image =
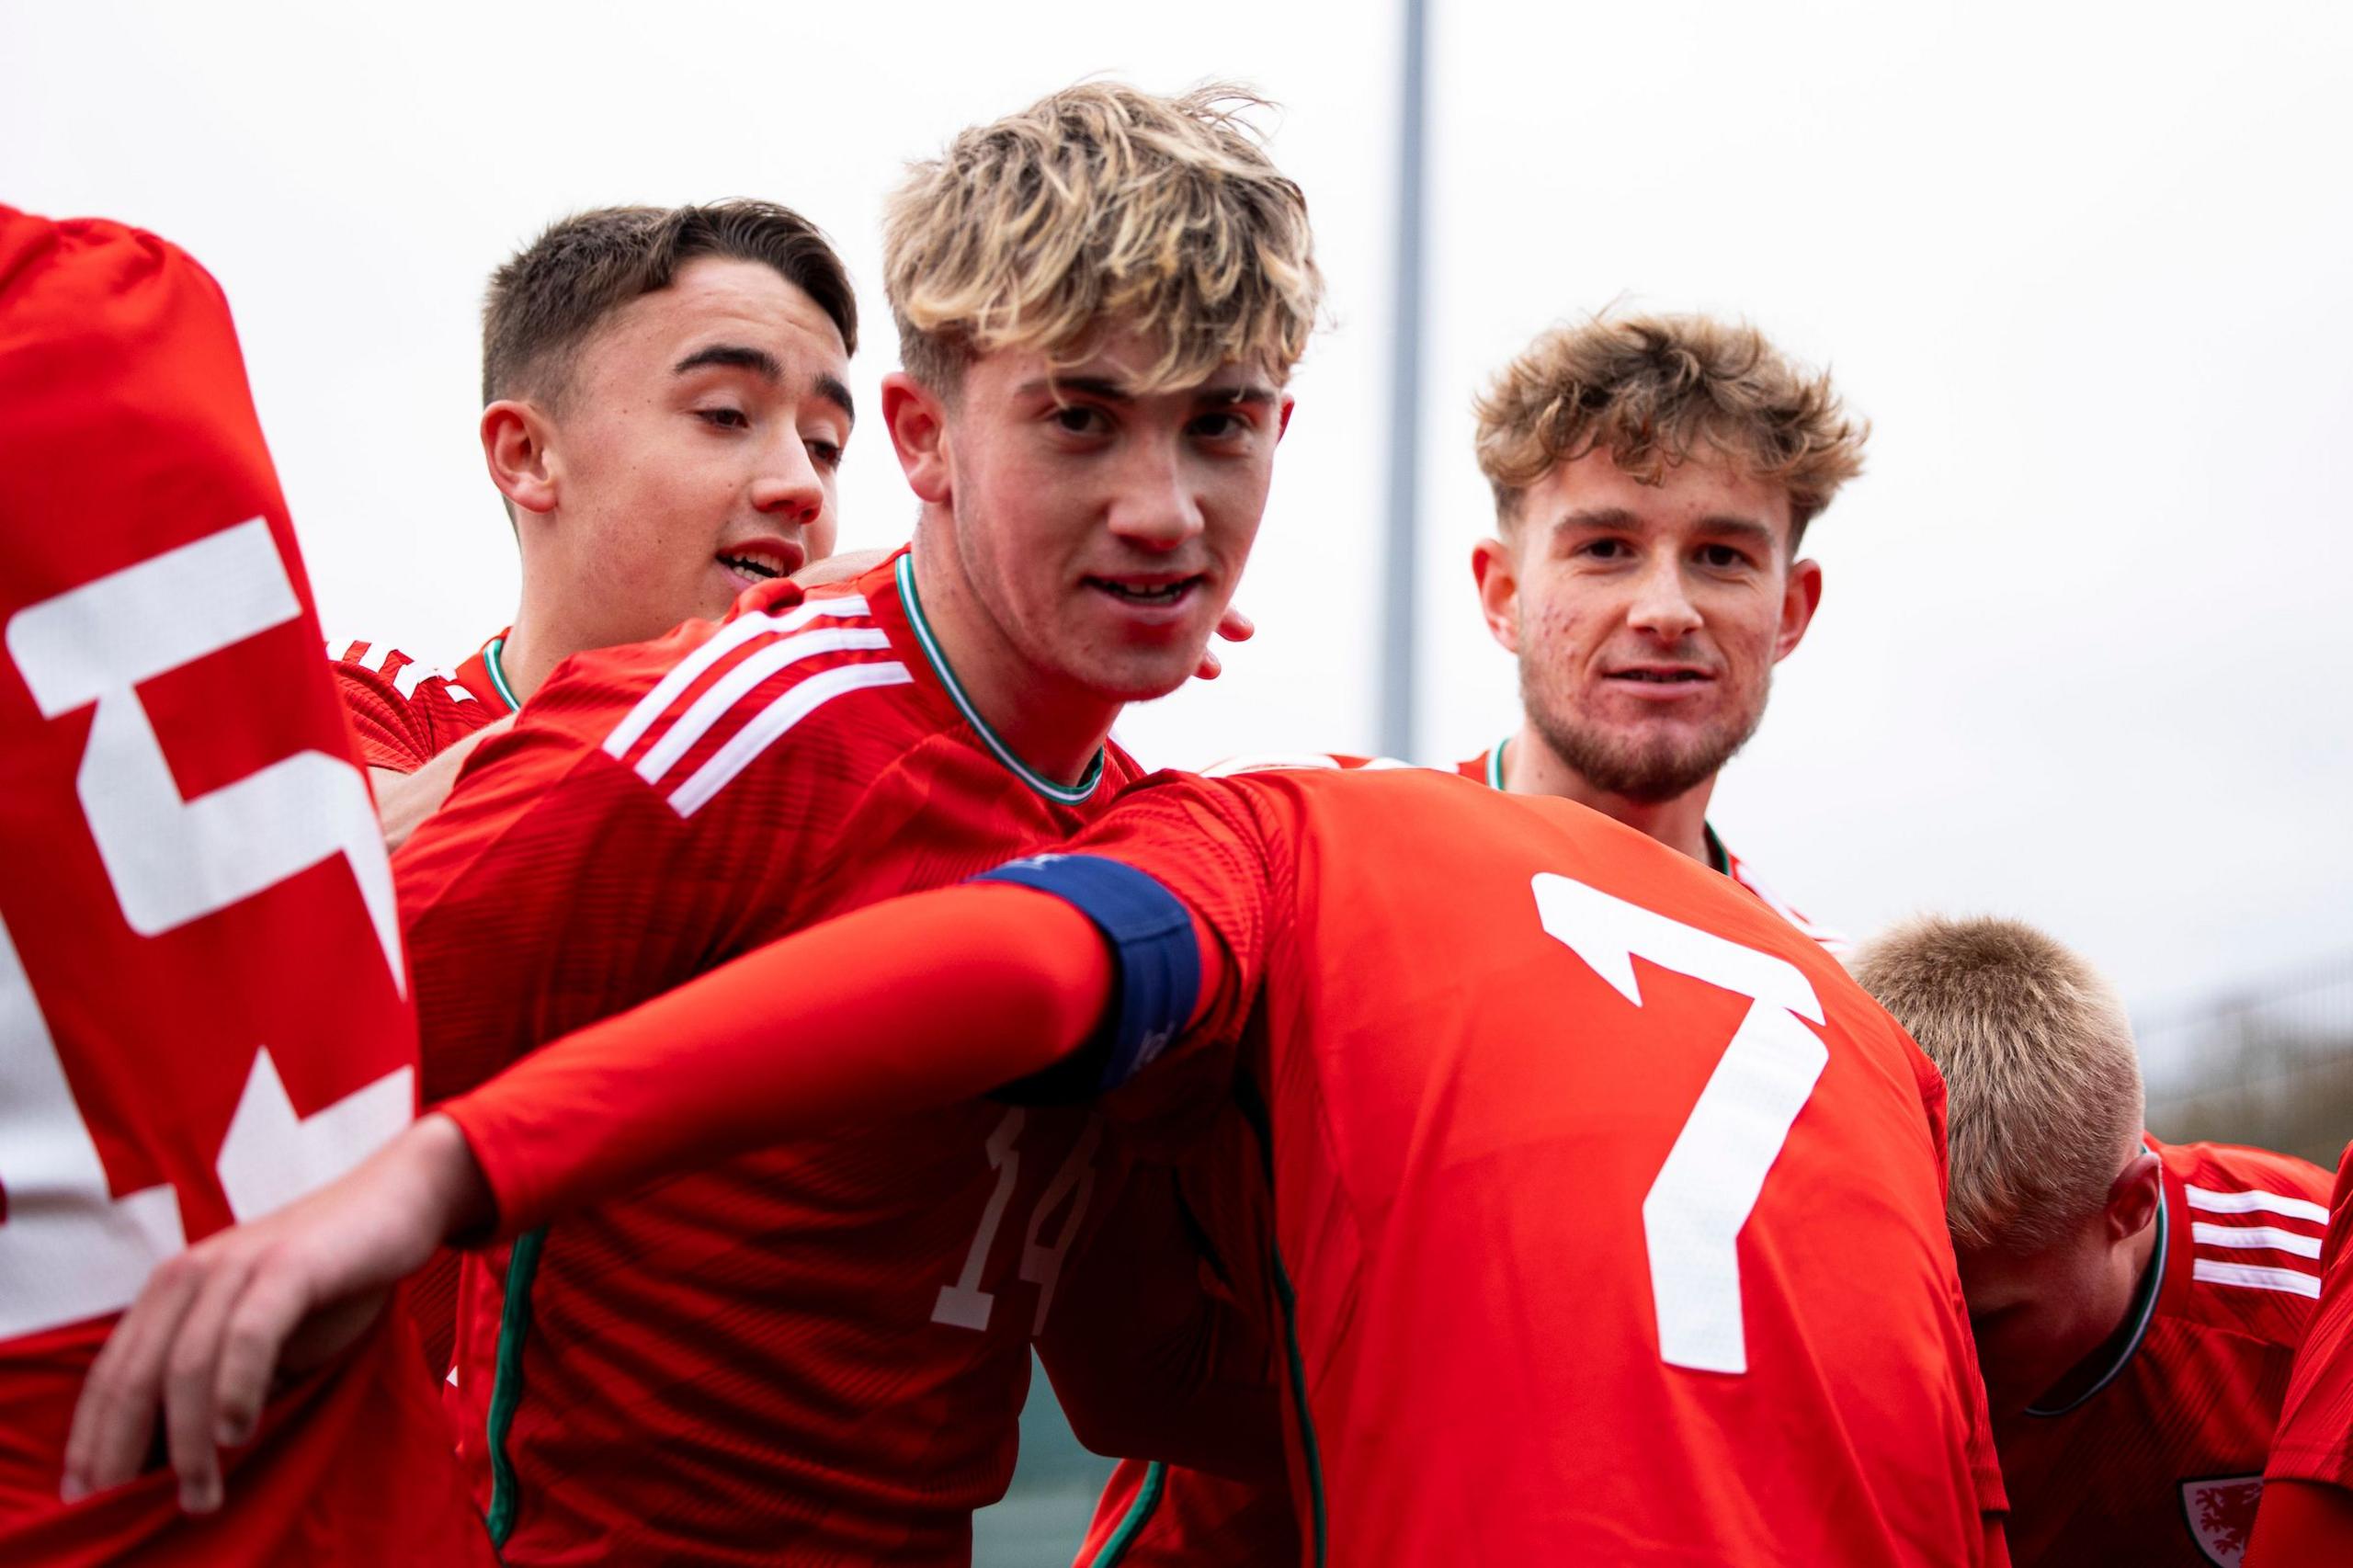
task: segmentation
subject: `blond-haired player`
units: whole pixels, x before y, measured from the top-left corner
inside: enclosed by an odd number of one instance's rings
[[[1904,924],[1864,946],[1852,963],[1857,979],[1908,1028],[1945,1074],[1949,1094],[1950,1221],[2011,1502],[2010,1543],[2017,1562],[2077,1568],[2235,1563],[2245,1548],[2294,1352],[2312,1313],[2331,1178],[2314,1165],[2282,1154],[2219,1144],[2166,1145],[2144,1131],[2142,1078],[2128,1017],[2117,993],[2088,961],[2040,931],[2011,920],[1927,918]]]
[[[1476,455],[1495,497],[1495,533],[1474,549],[1472,570],[1488,631],[1518,662],[1524,716],[1516,732],[1456,771],[1514,793],[1559,795],[1596,809],[1725,874],[1835,954],[1845,941],[1774,894],[1710,827],[1706,815],[1720,769],[1762,722],[1773,667],[1799,646],[1821,598],[1823,569],[1799,554],[1807,528],[1861,469],[1867,425],[1847,411],[1827,374],[1801,363],[1748,324],[1699,314],[1608,314],[1544,332],[1501,370],[1477,405]],[[1131,1460],[1114,1473],[1079,1560],[1084,1566],[1284,1562],[1296,1551],[1292,1510],[1267,1486]],[[1246,1127],[1227,1125],[1211,1159],[1196,1159],[1173,1200],[1211,1240],[1204,1288],[1219,1299],[1251,1270],[1265,1204]],[[1271,1335],[1247,1336],[1222,1312],[1187,1328],[1221,1350],[1220,1381],[1239,1381],[1252,1362],[1279,1380],[1282,1348]],[[1214,772],[1273,767],[1363,767],[1369,758],[1316,754],[1285,758],[1239,758]],[[1139,1188],[1120,1228],[1131,1235],[1151,1229],[1134,1211],[1154,1199]]]
[[[887,208],[884,268],[905,369],[884,379],[881,411],[921,510],[913,547],[858,579],[809,593],[779,582],[659,642],[574,657],[474,762],[397,858],[430,1100],[469,1086],[561,1032],[626,1009],[784,934],[892,894],[952,883],[1089,824],[1138,769],[1107,737],[1124,701],[1166,693],[1193,673],[1256,536],[1290,399],[1284,386],[1320,308],[1305,202],[1242,119],[1256,100],[1211,88],[1172,98],[1095,82],[968,131],[911,172]],[[1012,1467],[1029,1349],[1097,1183],[1100,1136],[1079,1110],[986,1099],[786,1143],[582,1212],[466,1266],[454,1396],[478,1498],[506,1561],[964,1563],[972,1509],[999,1496]],[[142,1457],[134,1440],[85,1445],[80,1474],[101,1484]]]

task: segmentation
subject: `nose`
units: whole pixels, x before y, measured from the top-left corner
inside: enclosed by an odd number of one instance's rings
[[[1663,551],[1648,566],[1639,583],[1627,619],[1631,627],[1665,642],[1675,642],[1698,630],[1703,621],[1688,591],[1680,562]]]
[[[815,521],[824,509],[826,495],[823,477],[798,432],[788,432],[766,445],[752,485],[751,501],[755,510],[784,521],[806,525]]]
[[[1137,442],[1122,463],[1109,509],[1108,524],[1115,536],[1152,550],[1174,550],[1204,531],[1205,520],[1199,501],[1188,481],[1188,468],[1174,443]]]

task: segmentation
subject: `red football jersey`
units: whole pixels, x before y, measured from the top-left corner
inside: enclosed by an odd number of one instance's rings
[[[336,1176],[400,1131],[415,1113],[416,1056],[391,875],[343,719],[316,656],[317,622],[221,290],[192,260],[156,237],[101,221],[47,222],[0,207],[0,1559],[17,1564],[491,1562],[401,1318],[387,1316],[342,1358],[275,1400],[254,1443],[228,1457],[226,1507],[201,1520],[180,1515],[173,1477],[162,1471],[69,1508],[58,1499],[65,1439],[85,1374],[113,1323],[160,1262],[233,1221],[256,1219]]]
[[[2166,1145],[2149,1138],[2163,1165],[2163,1197],[2150,1289],[2115,1363],[2062,1411],[2031,1410],[1995,1427],[2012,1510],[2007,1529],[2015,1562],[2060,1568],[2158,1568],[2237,1562],[2245,1544],[2292,1359],[2317,1295],[2327,1173],[2294,1157],[2221,1144]]]
[[[1082,1111],[976,1102],[744,1159],[588,1211],[466,1265],[456,1376],[462,1451],[507,1561],[964,1563],[972,1509],[1000,1496],[1012,1467],[1033,1335],[1095,1186],[1098,1131]],[[465,1089],[542,1041],[642,1001],[785,932],[892,894],[951,883],[1089,821],[1136,770],[1110,747],[1076,789],[1037,777],[984,728],[938,653],[905,556],[805,600],[790,583],[753,589],[723,623],[691,622],[661,642],[570,660],[506,733],[485,743],[445,805],[396,858],[424,1029],[428,1099]]]
[[[2265,1473],[2269,1477],[2319,1483],[2353,1490],[2353,1145],[2349,1145],[2338,1167],[2320,1270],[2322,1279],[2317,1304],[2297,1356]]]
[[[337,690],[351,715],[362,758],[369,766],[405,774],[414,772],[451,745],[519,708],[499,662],[506,632],[502,631],[452,672],[425,665],[399,650],[360,640],[328,646]]]
[[[1302,1546],[1296,1515],[1285,1490],[1156,1461],[1131,1459],[1120,1462],[1098,1502],[1074,1568],[1185,1568],[1188,1565],[1276,1565],[1297,1562]],[[1189,1157],[1174,1174],[1192,1230],[1178,1243],[1213,1248],[1224,1268],[1263,1254],[1267,1207],[1263,1165],[1230,1137]],[[1850,949],[1840,934],[1812,922],[1765,888],[1710,828],[1707,835],[1711,863],[1836,957]],[[1392,760],[1348,754],[1311,754],[1238,757],[1207,770],[1213,778],[1290,768],[1356,770],[1407,766]],[[1501,745],[1456,765],[1453,772],[1501,790],[1505,787]],[[1084,1325],[1064,1324],[1065,1330],[1084,1333]]]
[[[1607,1562],[1978,1563],[2001,1494],[1943,1210],[1943,1087],[1925,1056],[1813,941],[1677,853],[1567,801],[1496,795],[1426,769],[1385,773],[1275,772],[1142,789],[1067,851],[1124,859],[1172,890],[1226,950],[1226,983],[1197,1027],[1109,1106],[1123,1119],[1184,1113],[1237,1082],[1263,1103],[1271,1152],[1275,1244],[1268,1260],[1294,1394],[1294,1482],[1325,1562]]]

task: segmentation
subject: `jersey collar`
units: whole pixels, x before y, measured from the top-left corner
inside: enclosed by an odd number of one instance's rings
[[[504,702],[509,713],[518,710],[521,703],[513,691],[503,667],[502,654],[506,633],[502,633],[489,641],[483,648],[481,655],[488,678],[495,693]]]
[[[952,670],[921,607],[913,563],[912,550],[898,557],[894,569],[899,596],[911,629],[929,665],[960,713],[993,756],[1034,792],[1066,806],[1086,802],[1100,782],[1105,768],[1105,749],[1100,745],[1076,785],[1063,785],[1036,771],[1022,760],[985,721]]]
[[[2049,1408],[2029,1404],[2025,1412],[2027,1415],[2046,1418],[2063,1415],[2082,1406],[2115,1380],[2129,1364],[2143,1340],[2156,1307],[2168,1263],[2169,1199],[2161,1183],[2155,1246],[2128,1315],[2131,1327],[2114,1358],[2082,1393],[2062,1405]]]
[[[1511,737],[1507,735],[1488,751],[1484,771],[1485,780],[1489,787],[1500,791],[1506,789],[1504,765],[1505,750]],[[1711,869],[1721,874],[1730,876],[1731,867],[1729,855],[1711,824],[1703,823],[1703,833]]]

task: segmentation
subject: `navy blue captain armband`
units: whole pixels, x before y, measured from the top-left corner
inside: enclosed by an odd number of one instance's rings
[[[1072,1103],[1116,1088],[1147,1066],[1185,1029],[1199,999],[1202,966],[1190,912],[1177,897],[1148,873],[1118,860],[1095,856],[1047,854],[1017,859],[972,880],[1019,884],[1054,895],[1086,915],[1111,945],[1114,963],[1114,1001],[1102,1028],[1081,1049],[1053,1066],[1001,1089],[995,1097],[1023,1103]]]

